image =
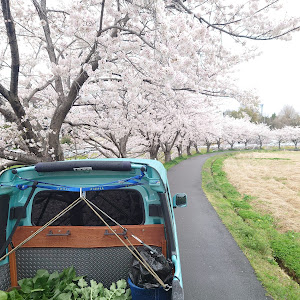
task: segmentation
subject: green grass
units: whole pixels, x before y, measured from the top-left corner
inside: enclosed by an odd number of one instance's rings
[[[256,160],[290,160],[292,159],[286,158],[253,158]]]
[[[251,205],[253,198],[251,195],[241,195],[228,181],[225,173],[222,169],[223,163],[225,159],[233,154],[228,153],[226,154],[213,157],[207,160],[203,168],[203,188],[207,196],[225,225],[249,260],[255,271],[257,276],[269,294],[275,299],[284,299],[293,300],[300,299],[300,286],[294,281],[300,278],[300,238],[299,234],[293,233],[282,234],[277,231],[273,217],[269,215],[264,215],[255,210]],[[290,276],[287,276],[287,271]]]

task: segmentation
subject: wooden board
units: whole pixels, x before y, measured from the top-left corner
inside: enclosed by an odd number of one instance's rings
[[[11,287],[15,287],[18,286],[17,278],[16,255],[14,251],[11,255],[10,253],[9,259],[10,271]],[[8,248],[9,252],[12,249],[10,245]]]
[[[95,227],[73,226],[49,226],[21,247],[42,248],[44,247],[49,248],[58,248],[62,247],[67,248],[91,248],[114,247],[124,246],[120,240],[114,235],[107,235],[107,233],[112,234],[112,232],[106,227]],[[128,230],[128,237],[131,243],[137,247],[141,244],[133,238],[132,238],[130,234],[134,234],[145,243],[149,245],[161,247],[163,248],[163,252],[166,252],[166,242],[163,224],[157,224],[153,225],[126,225],[126,229]],[[41,227],[37,226],[23,226],[18,227],[13,237],[13,243],[16,247],[18,245]],[[111,227],[116,233],[122,233],[122,229],[116,225]],[[120,235],[120,238],[128,244],[124,236]],[[50,230],[53,235],[49,235]],[[63,235],[69,232],[69,235]]]

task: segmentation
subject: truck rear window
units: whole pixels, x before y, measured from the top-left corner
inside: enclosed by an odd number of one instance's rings
[[[7,195],[1,195],[0,198],[0,248],[2,247],[6,240],[6,228],[8,217],[9,203],[10,197]],[[0,252],[0,258],[2,254]]]
[[[86,193],[86,198],[92,202],[112,218],[122,225],[139,225],[144,223],[144,210],[143,199],[140,193],[136,190],[124,189],[116,189],[118,190],[96,191],[91,191]],[[41,191],[36,194],[33,201],[31,221],[32,219],[32,225],[38,226],[42,226],[50,220],[79,197],[79,192],[53,191]],[[105,225],[86,204],[82,201],[59,219],[52,224],[54,226],[103,226]],[[109,225],[113,226],[115,223],[99,212],[99,213]]]

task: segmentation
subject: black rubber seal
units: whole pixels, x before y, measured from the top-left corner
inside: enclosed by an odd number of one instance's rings
[[[47,172],[68,171],[78,171],[97,170],[120,171],[131,171],[131,162],[127,161],[94,161],[87,160],[83,161],[69,161],[47,162],[43,162],[35,164],[35,170],[38,172]]]

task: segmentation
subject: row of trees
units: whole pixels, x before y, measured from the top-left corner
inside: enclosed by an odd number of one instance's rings
[[[277,129],[282,128],[286,126],[290,126],[294,127],[296,126],[300,126],[300,114],[296,111],[294,107],[290,105],[284,105],[278,114],[273,113],[271,116],[262,116],[258,103],[257,105],[247,106],[243,106],[236,110],[229,110],[223,113],[225,115],[239,119],[247,117],[254,123],[265,123],[270,126],[271,129]]]
[[[120,0],[108,1],[84,0],[64,1],[28,0],[1,0],[1,11],[3,18],[0,26],[0,113],[3,117],[0,132],[0,158],[26,164],[52,160],[62,160],[66,152],[60,142],[63,137],[65,144],[83,148],[87,145],[96,149],[102,155],[126,156],[129,149],[137,147],[155,157],[158,146],[166,154],[166,160],[170,159],[170,151],[175,145],[179,147],[190,146],[205,129],[216,122],[215,117],[220,98],[233,97],[241,102],[249,102],[256,99],[252,95],[237,89],[234,84],[231,72],[236,65],[251,58],[257,53],[245,45],[246,40],[267,40],[277,38],[288,38],[292,31],[299,29],[299,19],[285,17],[275,20],[271,12],[280,17],[280,1],[260,0],[242,1],[232,4],[225,0],[204,1],[194,0]],[[225,45],[235,43],[234,51]]]
[[[110,125],[99,134],[94,136],[88,136],[83,139],[76,133],[78,129],[72,128],[62,141],[65,153],[72,156],[84,153],[89,154],[93,157],[97,156],[106,157],[131,157],[145,155],[152,159],[158,159],[158,152],[163,152],[165,161],[170,161],[172,154],[180,157],[184,153],[191,155],[191,148],[193,148],[198,152],[200,147],[205,146],[208,153],[213,145],[217,150],[228,149],[233,149],[236,147],[247,149],[252,148],[261,148],[268,145],[277,146],[280,150],[283,143],[293,143],[296,150],[300,139],[300,127],[285,126],[279,129],[272,129],[267,125],[262,123],[256,124],[252,122],[249,118],[237,119],[222,115],[222,113],[197,111],[189,112],[185,109],[187,115],[183,115],[181,107],[177,110],[182,112],[178,116],[175,109],[172,115],[165,115],[161,118],[150,118],[146,125],[137,115],[130,123],[132,125],[125,130],[121,127],[127,120],[118,119],[112,126],[116,126],[114,132]],[[158,111],[162,112],[163,107]]]

